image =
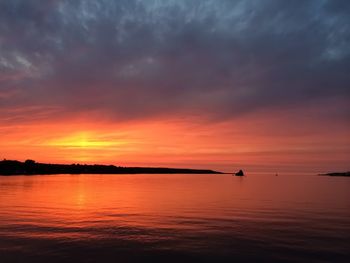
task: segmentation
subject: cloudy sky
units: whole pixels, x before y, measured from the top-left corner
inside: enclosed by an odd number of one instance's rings
[[[163,165],[228,169],[245,166],[249,169],[292,169],[298,167],[314,171],[349,168],[350,142],[350,2],[338,0],[281,1],[277,0],[123,0],[0,0],[0,136],[1,158],[16,159],[34,158],[39,161],[64,162],[95,162],[128,165]]]

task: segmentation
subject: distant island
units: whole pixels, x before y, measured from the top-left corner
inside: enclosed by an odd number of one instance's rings
[[[72,164],[68,165],[64,164],[52,164],[38,163],[33,160],[27,160],[23,162],[12,160],[4,160],[0,162],[0,175],[38,175],[61,174],[221,174],[221,172],[211,170],[193,169],[172,168],[150,167],[124,167],[112,165],[100,165]]]
[[[350,171],[346,172],[335,172],[331,173],[321,174],[319,175],[326,176],[349,176],[350,178]]]

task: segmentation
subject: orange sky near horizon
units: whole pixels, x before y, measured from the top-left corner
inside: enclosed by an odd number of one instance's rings
[[[87,118],[78,118],[70,120],[52,121],[40,121],[18,125],[7,125],[0,128],[1,158],[23,160],[31,158],[39,162],[60,163],[87,163],[112,164],[124,166],[149,166],[178,167],[212,169],[228,172],[241,168],[249,171],[286,172],[290,171],[323,172],[348,168],[349,144],[348,129],[340,124],[332,129],[322,127],[322,123],[314,120],[308,116],[296,116],[291,112],[278,113],[266,112],[264,113],[247,115],[233,120],[224,120],[220,122],[201,121],[195,122],[191,119],[174,118],[117,122],[109,120],[99,121]],[[297,125],[302,121],[303,125]]]

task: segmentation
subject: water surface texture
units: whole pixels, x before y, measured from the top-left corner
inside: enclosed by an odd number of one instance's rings
[[[1,262],[112,262],[130,262],[151,260],[157,262],[201,261],[210,262],[350,262],[350,178],[302,175],[252,175],[237,177],[229,175],[65,175],[0,177],[0,254]]]

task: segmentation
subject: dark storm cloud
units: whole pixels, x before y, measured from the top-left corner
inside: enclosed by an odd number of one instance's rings
[[[174,114],[199,115],[203,117],[228,118],[247,112],[276,108],[302,106],[314,101],[323,101],[327,98],[349,100],[350,38],[350,3],[346,1],[278,1],[186,0],[157,0],[82,1],[1,0],[0,5],[0,111],[0,116],[4,119],[26,109],[39,109],[30,114],[51,117],[57,114],[95,111],[120,119],[148,117],[161,114],[170,115]],[[38,114],[47,107],[47,114]]]

